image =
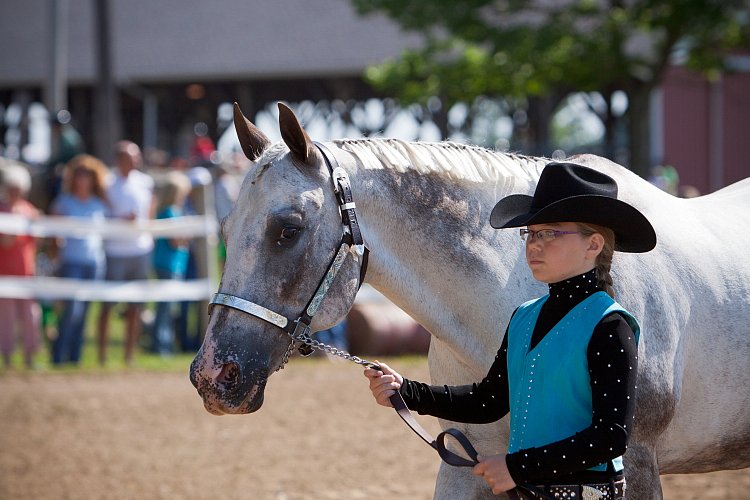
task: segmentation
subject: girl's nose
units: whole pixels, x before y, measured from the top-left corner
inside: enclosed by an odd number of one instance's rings
[[[528,239],[526,242],[526,249],[527,253],[530,251],[539,251],[542,247],[542,246],[540,239],[536,238],[536,237],[532,239]]]

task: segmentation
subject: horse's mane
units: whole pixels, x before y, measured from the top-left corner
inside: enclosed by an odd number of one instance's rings
[[[343,139],[333,141],[337,146],[358,158],[366,169],[378,169],[389,168],[400,172],[415,171],[421,174],[435,173],[453,179],[458,179],[476,182],[495,181],[512,176],[517,176],[526,171],[538,172],[550,159],[534,157],[510,153],[502,153],[479,147],[451,142],[411,142],[395,139]]]
[[[551,160],[546,158],[499,152],[480,147],[452,142],[410,142],[397,139],[339,139],[332,142],[358,159],[365,168],[373,170],[391,169],[400,172],[412,171],[423,175],[433,173],[450,179],[477,182],[499,181],[511,177],[522,177],[526,174],[537,174]],[[249,176],[254,179],[260,177],[273,161],[286,153],[288,149],[282,141],[267,148],[255,162]]]

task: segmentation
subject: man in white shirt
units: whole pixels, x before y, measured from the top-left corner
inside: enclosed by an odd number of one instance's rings
[[[133,221],[153,218],[153,178],[139,170],[142,160],[140,148],[132,141],[119,141],[116,146],[116,157],[117,167],[113,173],[113,178],[107,193],[110,206],[110,217]],[[126,236],[105,240],[104,246],[107,259],[107,280],[124,281],[148,279],[151,268],[151,255],[154,244],[152,236],[146,232],[136,236]],[[133,351],[141,331],[140,314],[143,304],[139,303],[129,303],[126,312],[125,347],[125,360],[128,365],[132,363]],[[99,361],[103,366],[106,362],[110,310],[114,303],[103,303],[99,320]]]

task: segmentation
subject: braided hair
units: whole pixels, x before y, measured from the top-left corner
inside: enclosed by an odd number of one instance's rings
[[[600,225],[584,223],[576,223],[584,237],[597,233],[603,236],[604,242],[602,249],[596,260],[596,272],[598,279],[598,287],[602,289],[613,298],[615,297],[612,278],[610,272],[615,244],[615,239],[614,230]]]

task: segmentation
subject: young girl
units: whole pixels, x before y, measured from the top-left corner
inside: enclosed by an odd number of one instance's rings
[[[153,261],[154,269],[159,279],[184,279],[188,261],[188,240],[171,238],[157,238],[155,242]],[[182,173],[174,171],[167,174],[161,193],[156,219],[165,219],[183,216],[183,206],[191,188],[190,180]],[[174,332],[172,312],[172,302],[160,302],[157,304],[152,339],[152,351],[164,355],[172,353],[174,340]]]
[[[431,386],[404,378],[381,362],[382,371],[364,370],[377,403],[390,407],[389,397],[399,390],[410,409],[456,422],[491,423],[510,413],[509,453],[480,458],[473,472],[484,479],[495,494],[511,490],[515,498],[536,498],[535,490],[555,498],[624,498],[623,456],[633,427],[639,326],[634,317],[615,302],[610,269],[614,250],[629,252],[647,252],[656,245],[656,235],[650,223],[637,209],[617,199],[617,186],[613,178],[589,168],[569,163],[551,163],[544,168],[533,197],[513,194],[496,203],[489,222],[497,229],[520,227],[527,263],[535,279],[549,284],[549,294],[521,305],[512,315],[501,346],[485,379],[469,386]],[[532,489],[514,489],[518,485],[532,485]]]

